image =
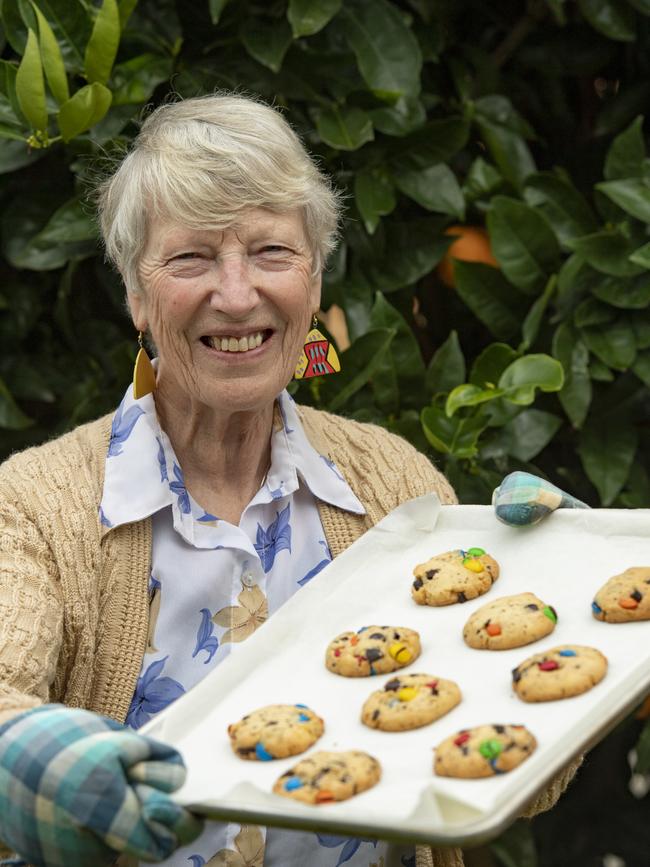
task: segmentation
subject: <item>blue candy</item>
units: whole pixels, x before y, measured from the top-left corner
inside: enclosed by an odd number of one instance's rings
[[[261,742],[258,742],[255,747],[255,751],[258,759],[262,761],[268,761],[273,760],[274,757],[267,751]]]
[[[309,709],[307,705],[303,704],[296,704],[293,706],[300,708]]]
[[[292,791],[302,787],[304,784],[300,778],[295,775],[287,780],[284,784],[284,788],[288,791]]]
[[[559,655],[563,657],[572,657],[577,655],[575,651],[568,649],[563,650],[559,651]]]
[[[598,614],[602,613],[602,610],[600,606],[594,601],[593,601],[591,606],[594,613]]]
[[[310,721],[310,717],[307,715],[303,713],[301,713],[298,718],[300,722],[306,722]]]

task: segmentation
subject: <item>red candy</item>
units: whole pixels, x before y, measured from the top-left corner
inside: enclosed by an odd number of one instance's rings
[[[335,649],[334,652],[334,656],[336,657],[340,657],[341,653],[341,650],[339,649]]]
[[[552,660],[547,660],[542,662],[538,663],[538,668],[543,671],[552,671],[558,669],[560,665],[556,661]]]
[[[466,733],[461,734],[455,739],[453,743],[457,746],[461,746],[465,743],[470,739],[470,734],[466,732]]]

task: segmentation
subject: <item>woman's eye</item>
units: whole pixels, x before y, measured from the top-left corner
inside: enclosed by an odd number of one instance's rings
[[[197,258],[200,258],[200,254],[197,252],[187,252],[177,255],[172,258],[172,261],[178,261],[189,260]]]
[[[265,253],[285,253],[289,252],[287,248],[281,245],[267,245],[262,248],[260,252]]]

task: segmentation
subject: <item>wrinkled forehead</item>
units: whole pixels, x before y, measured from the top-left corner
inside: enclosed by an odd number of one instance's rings
[[[303,212],[301,208],[280,212],[266,208],[254,208],[245,210],[238,214],[210,220],[179,220],[177,216],[164,213],[150,213],[147,219],[145,244],[143,252],[153,252],[170,245],[188,243],[221,244],[228,238],[234,237],[243,244],[261,240],[289,243],[300,251],[310,253]]]

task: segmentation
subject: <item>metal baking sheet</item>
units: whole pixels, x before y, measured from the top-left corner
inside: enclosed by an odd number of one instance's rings
[[[208,817],[342,834],[444,845],[475,845],[498,834],[569,760],[602,738],[650,689],[650,623],[606,624],[592,618],[590,603],[597,589],[611,576],[631,566],[650,565],[650,510],[559,510],[536,528],[510,528],[497,521],[490,506],[441,506],[433,494],[401,505],[322,571],[200,683],[142,730],[179,748],[188,766],[188,781],[173,797]],[[345,802],[311,807],[271,794],[272,783],[299,758],[262,762],[242,761],[231,751],[226,726],[255,708],[272,703],[306,703],[326,720],[326,732],[313,749],[363,749],[378,758],[384,771],[379,785]],[[347,679],[324,669],[325,647],[336,634],[371,624],[407,626],[420,632],[423,654],[403,672],[425,673],[457,681],[464,700],[444,718],[412,732],[388,733],[368,729],[359,722],[361,706],[370,692],[381,687],[392,675]],[[454,731],[483,723],[523,723],[534,733],[539,745],[532,757],[511,773],[483,780],[453,780],[432,775],[433,747]],[[531,654],[562,643],[586,644],[599,648],[610,660],[607,677],[587,694],[558,702],[527,704],[518,699],[511,690],[511,669]],[[509,651],[480,651],[467,648],[462,639],[462,625],[478,607],[498,597],[531,590],[559,612],[556,631],[539,642]],[[480,546],[498,560],[502,573],[488,594],[466,603],[439,608],[417,606],[411,598],[412,567],[439,552]]]

